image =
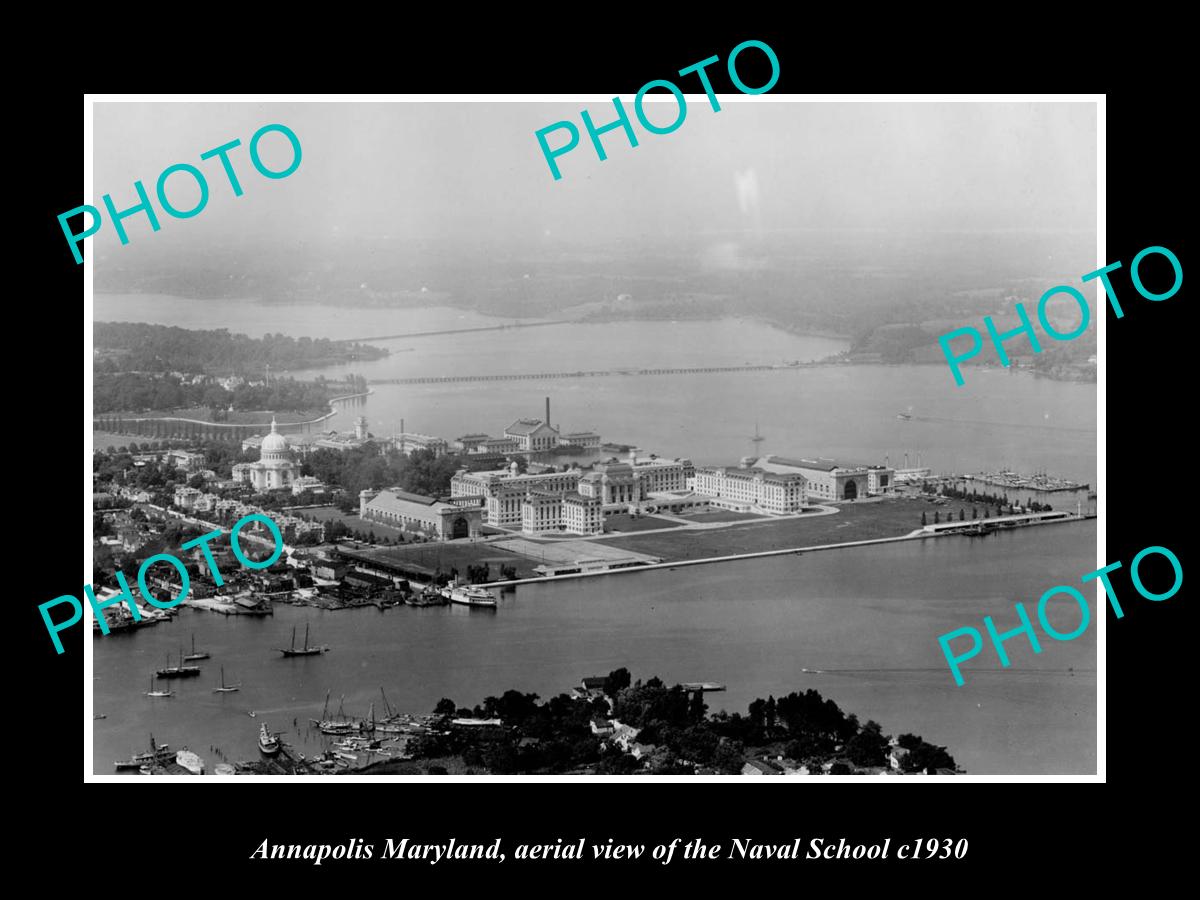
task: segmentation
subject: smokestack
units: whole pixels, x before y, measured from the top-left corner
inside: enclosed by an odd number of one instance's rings
[[[548,427],[550,424],[550,398],[546,396],[545,401],[545,423]]]

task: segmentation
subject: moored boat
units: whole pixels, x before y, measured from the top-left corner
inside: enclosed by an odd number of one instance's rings
[[[219,687],[213,690],[214,693],[220,693],[235,692],[240,689],[240,685],[227,686],[224,681],[224,670],[221,666],[221,682]]]
[[[309,626],[306,622],[306,630],[303,648],[297,648],[295,645],[296,629],[293,627],[291,644],[290,648],[275,648],[286,657],[316,655],[325,652],[326,647],[309,647]]]
[[[210,657],[210,653],[203,651],[197,651],[195,648],[195,638],[193,633],[191,638],[192,652],[182,657],[184,661],[191,661],[211,658]]]
[[[271,756],[276,755],[280,749],[280,743],[278,735],[272,734],[264,722],[261,726],[258,741],[259,749],[264,755]]]
[[[471,585],[460,585],[451,588],[449,597],[452,603],[474,607],[497,608],[497,602],[494,596],[485,589]]]
[[[116,770],[140,769],[144,766],[151,766],[173,761],[176,755],[167,744],[157,745],[151,734],[150,739],[151,750],[145,753],[133,754],[129,760],[115,761],[114,766]]]
[[[183,654],[181,648],[180,655],[180,664],[176,666],[170,666],[168,657],[168,666],[156,671],[156,677],[163,678],[193,677],[199,675],[201,671],[200,666],[187,666],[183,665]]]
[[[204,775],[204,762],[199,756],[185,747],[176,754],[175,761],[178,765],[185,769],[193,775]]]
[[[155,690],[153,676],[150,682],[150,689],[145,696],[152,697],[168,697],[173,696],[174,692],[169,690]]]

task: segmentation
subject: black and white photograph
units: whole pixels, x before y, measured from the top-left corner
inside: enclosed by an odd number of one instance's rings
[[[71,604],[46,609],[47,643],[85,638],[86,780],[144,778],[568,780],[699,778],[982,780],[1098,776],[1099,626],[1107,611],[1095,572],[1102,567],[1103,419],[1098,417],[1098,325],[1107,305],[1098,279],[1103,235],[1098,98],[814,98],[722,87],[709,96],[692,74],[644,96],[302,99],[97,97],[91,107],[89,206],[62,220],[64,257],[83,257],[90,333],[91,596],[77,595],[83,618],[68,628]],[[1148,291],[1170,289],[1171,260],[1157,253],[1140,264]]]

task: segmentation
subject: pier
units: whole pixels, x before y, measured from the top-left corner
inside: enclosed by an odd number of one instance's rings
[[[689,682],[677,685],[688,693],[698,692],[702,693],[707,692],[723,692],[727,690],[724,684],[713,682]]]

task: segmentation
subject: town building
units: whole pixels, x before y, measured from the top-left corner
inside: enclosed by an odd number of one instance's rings
[[[293,495],[299,495],[307,491],[310,491],[315,494],[321,494],[328,493],[329,489],[327,485],[319,479],[313,476],[300,476],[295,478],[291,486]]]
[[[895,469],[887,465],[840,464],[831,458],[790,458],[772,455],[760,458],[754,465],[767,471],[779,473],[800,473],[806,478],[809,497],[815,501],[854,500],[869,496],[889,495],[895,492]]]
[[[183,469],[190,473],[199,471],[205,468],[207,458],[203,452],[191,451],[179,449],[173,449],[165,452],[163,456],[162,462],[167,465],[173,466],[178,469]]]
[[[402,431],[392,436],[388,442],[391,448],[408,455],[418,450],[427,450],[440,457],[448,452],[449,444],[445,439],[436,436]]]
[[[290,489],[294,481],[300,474],[300,465],[292,460],[288,439],[277,431],[276,423],[273,417],[270,433],[261,440],[260,461],[253,463],[238,463],[233,468],[234,480],[250,484],[258,491]]]
[[[696,493],[710,497],[712,506],[736,511],[775,514],[797,513],[803,510],[807,503],[806,479],[802,474],[770,472],[757,467],[745,466],[739,467],[708,466],[696,469],[692,487]]]
[[[479,537],[483,518],[483,505],[475,498],[461,498],[446,500],[405,492],[397,487],[385,490],[363,490],[360,494],[360,516],[366,520],[378,522],[406,531],[423,533],[439,540],[450,540]]]

